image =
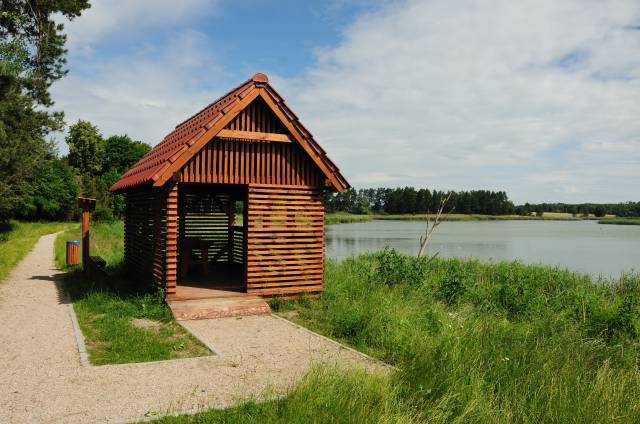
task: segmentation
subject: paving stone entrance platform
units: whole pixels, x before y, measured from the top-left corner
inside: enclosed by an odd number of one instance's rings
[[[180,300],[168,301],[169,305],[176,320],[184,320],[211,319],[229,317],[270,314],[271,311],[269,306],[260,296],[248,296],[223,297],[204,299]]]

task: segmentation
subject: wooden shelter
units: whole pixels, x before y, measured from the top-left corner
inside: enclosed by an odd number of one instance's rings
[[[184,299],[195,293],[202,298],[221,290],[265,296],[317,293],[323,289],[324,228],[324,206],[323,195],[326,190],[343,191],[350,186],[312,136],[269,83],[266,75],[259,73],[241,85],[180,124],[111,187],[111,192],[124,194],[126,199],[125,226],[125,263],[130,272],[138,278],[148,279],[165,288],[168,300]]]

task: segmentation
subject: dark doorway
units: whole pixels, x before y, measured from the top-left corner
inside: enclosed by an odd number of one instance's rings
[[[179,275],[176,294],[179,299],[190,299],[231,296],[246,292],[246,274],[245,270],[246,256],[245,242],[246,238],[246,212],[247,190],[246,186],[230,185],[219,185],[181,184],[179,191],[178,252]]]

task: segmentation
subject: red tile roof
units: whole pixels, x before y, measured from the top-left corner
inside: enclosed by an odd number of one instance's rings
[[[323,150],[314,139],[311,133],[301,124],[296,116],[288,107],[281,96],[269,85],[267,75],[257,72],[253,77],[223,96],[180,124],[128,171],[109,190],[113,192],[122,192],[143,185],[151,185],[162,176],[163,172],[174,162],[210,128],[216,122],[224,116],[235,104],[248,95],[255,87],[263,87],[270,96],[295,127],[339,184],[337,190],[342,191],[349,188],[349,184]]]

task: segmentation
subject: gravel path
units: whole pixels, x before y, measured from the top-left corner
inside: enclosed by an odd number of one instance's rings
[[[362,366],[375,373],[384,369],[380,364],[272,315],[185,322],[185,326],[222,354],[216,357],[196,358],[141,364],[87,367],[81,365],[68,305],[59,285],[60,272],[55,269],[53,257],[54,234],[42,237],[33,249],[0,286],[0,423],[45,422],[49,423],[96,422],[130,422],[152,416],[194,411],[214,407],[224,407],[245,399],[260,399],[267,389],[283,394],[317,362],[341,366]]]

